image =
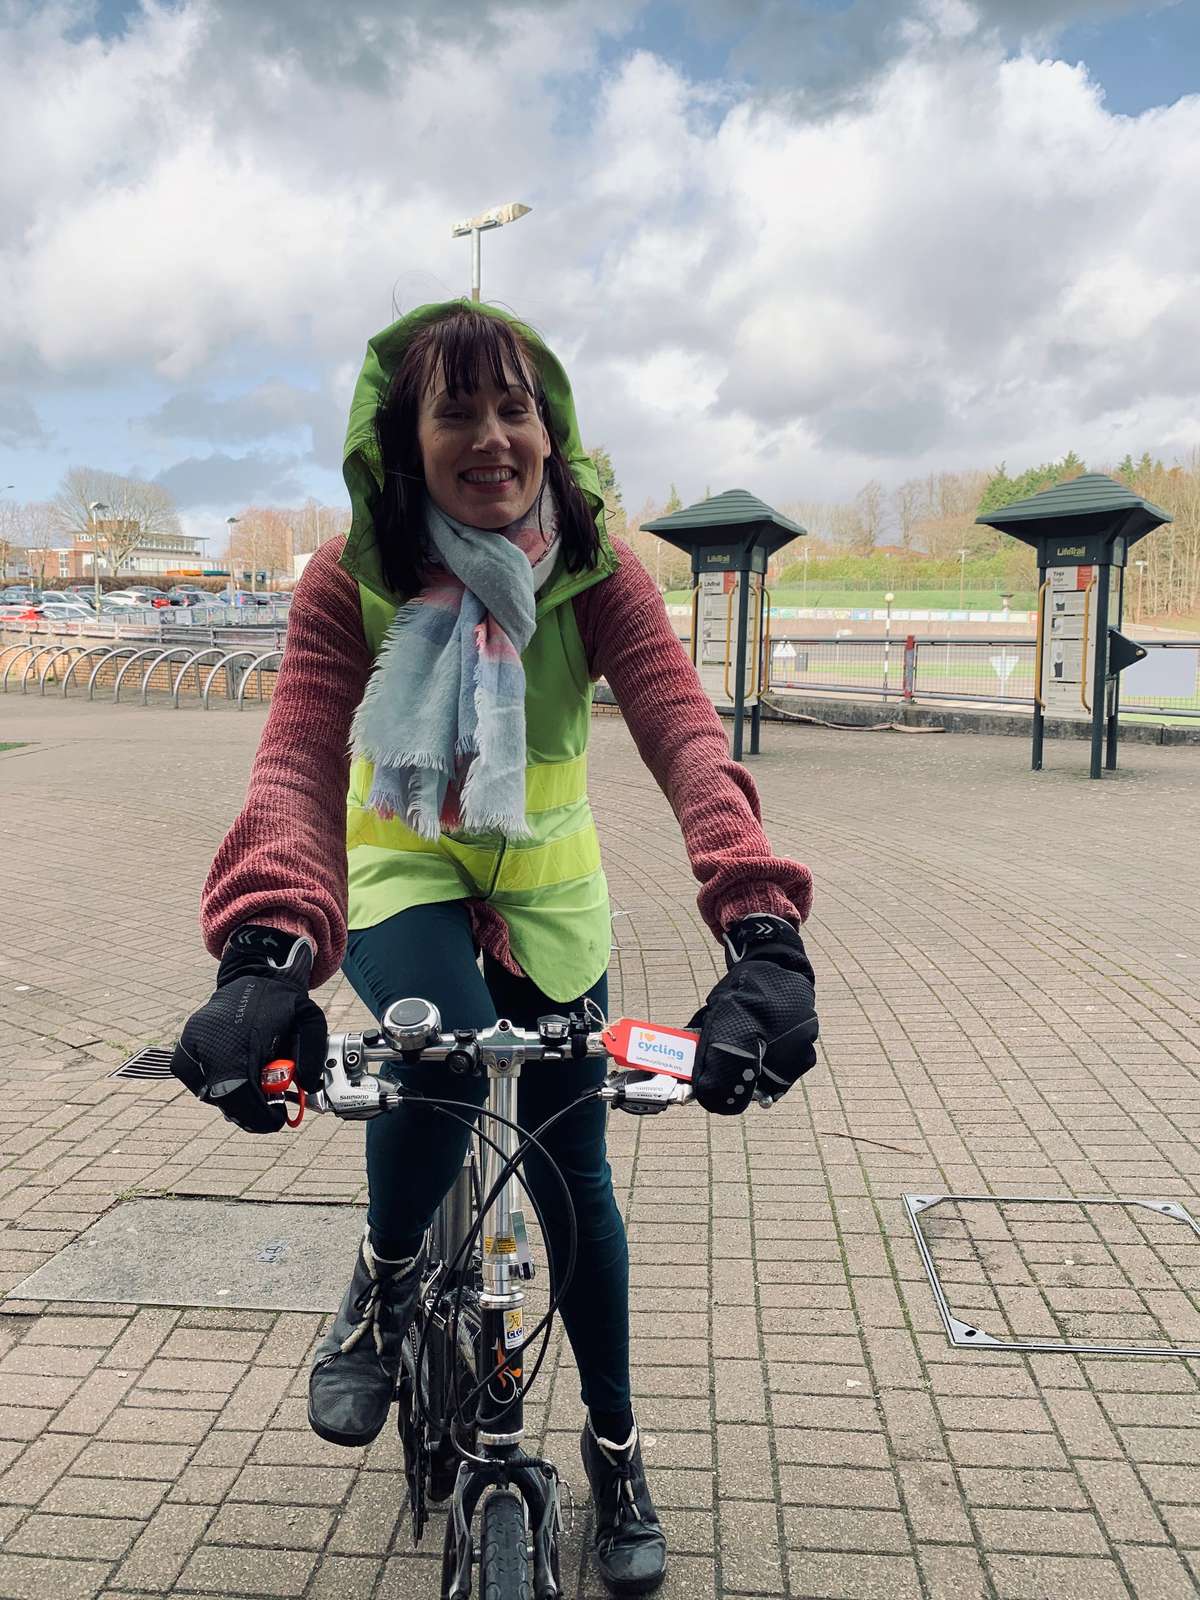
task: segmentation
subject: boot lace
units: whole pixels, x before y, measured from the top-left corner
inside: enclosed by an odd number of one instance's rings
[[[416,1256],[393,1263],[386,1263],[392,1270],[380,1275],[379,1262],[373,1251],[368,1237],[364,1237],[362,1248],[363,1258],[371,1280],[366,1289],[356,1300],[356,1308],[362,1313],[362,1320],[358,1322],[340,1346],[340,1354],[349,1354],[370,1333],[377,1354],[381,1357],[385,1354],[384,1337],[380,1323],[385,1297],[399,1279],[406,1277],[416,1264]]]
[[[606,1526],[597,1543],[607,1549],[612,1547],[627,1524],[646,1522],[637,1501],[635,1482],[634,1447],[616,1454],[609,1450],[604,1442],[597,1440],[601,1454],[613,1471],[608,1484],[612,1491],[612,1508],[606,1508]]]

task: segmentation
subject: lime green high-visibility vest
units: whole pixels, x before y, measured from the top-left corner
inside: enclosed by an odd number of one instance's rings
[[[551,579],[554,588],[539,605],[536,630],[522,658],[526,676],[526,812],[532,838],[508,841],[498,834],[443,833],[437,841],[427,841],[397,817],[387,821],[366,806],[373,779],[373,764],[361,758],[352,763],[347,818],[350,928],[370,927],[411,906],[477,897],[493,905],[508,926],[512,951],[523,969],[550,998],[564,1002],[582,995],[607,969],[612,945],[609,901],[595,826],[587,796],[587,750],[593,690],[572,604],[559,594],[566,586]],[[375,654],[396,608],[360,587],[365,632]],[[565,574],[573,590],[578,593],[578,575]]]
[[[581,996],[605,972],[611,952],[611,924],[607,888],[586,790],[587,750],[593,689],[571,599],[616,570],[618,562],[605,534],[602,496],[594,462],[583,448],[568,379],[556,357],[533,331],[500,309],[467,301],[473,310],[517,324],[532,349],[555,433],[571,470],[596,519],[601,551],[595,567],[571,574],[561,562],[537,600],[535,632],[522,658],[526,676],[526,813],[533,837],[511,842],[496,834],[445,833],[429,842],[398,819],[385,820],[366,806],[374,775],[371,762],[352,763],[348,804],[349,927],[368,928],[412,906],[472,898],[487,900],[508,925],[512,953],[544,994],[561,1003]],[[366,640],[375,656],[403,597],[389,591],[375,538],[374,511],[385,481],[374,426],[378,406],[407,343],[417,331],[458,303],[421,306],[370,340],[351,406],[343,469],[354,517],[341,564],[358,582]]]

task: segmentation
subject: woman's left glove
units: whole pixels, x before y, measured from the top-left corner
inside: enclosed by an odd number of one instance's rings
[[[742,918],[725,932],[728,973],[716,983],[704,1006],[692,1019],[688,1027],[701,1029],[692,1081],[696,1099],[708,1112],[725,1115],[741,1114],[757,1090],[776,1099],[817,1062],[814,1044],[820,1030],[815,1009],[814,973],[799,935],[785,920],[765,913]]]

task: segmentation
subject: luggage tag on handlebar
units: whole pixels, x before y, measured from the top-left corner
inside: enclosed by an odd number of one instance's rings
[[[697,1031],[674,1028],[636,1019],[619,1018],[602,1031],[601,1039],[613,1060],[622,1067],[664,1074],[682,1081],[691,1081],[699,1035]]]

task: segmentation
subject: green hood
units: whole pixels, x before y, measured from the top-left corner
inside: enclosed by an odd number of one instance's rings
[[[583,448],[570,385],[561,363],[532,329],[511,314],[488,305],[463,299],[420,306],[370,339],[352,400],[344,450],[343,473],[352,505],[352,523],[340,564],[362,585],[391,602],[405,597],[393,595],[386,583],[376,542],[373,512],[383,489],[383,470],[374,430],[375,416],[406,346],[417,331],[459,305],[505,320],[519,330],[534,352],[538,372],[547,400],[553,430],[575,478],[595,516],[601,544],[600,572],[614,571],[618,563],[606,536],[602,497],[595,465]]]

